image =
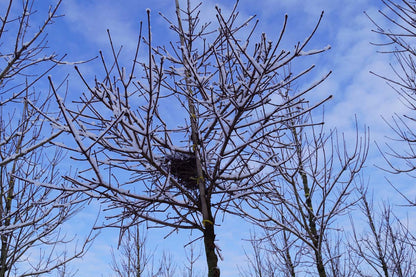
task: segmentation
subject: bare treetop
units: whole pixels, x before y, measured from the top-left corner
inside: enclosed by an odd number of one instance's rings
[[[105,75],[99,77],[91,84],[77,68],[79,74],[88,90],[77,102],[77,107],[69,108],[54,89],[56,97],[66,122],[54,122],[60,129],[71,133],[77,144],[73,158],[88,162],[87,170],[80,171],[79,178],[66,177],[80,190],[108,204],[108,209],[112,210],[110,225],[126,228],[142,219],[164,226],[169,226],[175,229],[199,229],[208,237],[215,238],[213,230],[218,212],[231,212],[230,202],[250,194],[262,192],[262,186],[273,180],[268,168],[275,159],[265,145],[287,132],[287,122],[313,109],[324,101],[308,105],[308,109],[303,109],[306,93],[320,84],[329,74],[325,75],[304,90],[287,95],[285,88],[310,72],[315,66],[310,66],[299,72],[291,72],[289,65],[300,57],[317,54],[327,49],[308,51],[306,47],[317,28],[322,16],[307,38],[290,50],[281,49],[281,44],[286,30],[287,16],[276,42],[270,41],[264,33],[257,38],[256,22],[253,17],[241,22],[238,17],[237,4],[228,16],[216,7],[216,22],[201,22],[199,6],[192,8],[189,2],[187,8],[182,10],[177,2],[177,24],[167,18],[172,30],[178,35],[178,41],[162,46],[153,46],[149,10],[147,30],[140,34],[135,57],[129,70],[120,63],[120,54],[109,35],[113,59],[110,63],[101,54]],[[147,48],[142,52],[143,44]]]

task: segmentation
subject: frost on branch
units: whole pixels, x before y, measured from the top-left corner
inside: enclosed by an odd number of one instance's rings
[[[105,75],[96,77],[92,83],[77,69],[89,92],[76,101],[79,105],[70,109],[70,104],[60,104],[67,122],[57,122],[56,126],[71,126],[60,130],[69,130],[78,146],[72,150],[76,159],[87,163],[78,178],[69,178],[75,186],[89,195],[101,199],[113,212],[108,225],[126,228],[143,219],[158,226],[167,226],[177,229],[197,229],[207,234],[208,229],[212,238],[218,215],[232,211],[233,204],[250,194],[261,194],[265,184],[273,181],[270,164],[279,158],[270,156],[269,145],[279,148],[292,146],[279,144],[277,139],[287,132],[287,122],[315,108],[320,102],[307,105],[306,94],[321,83],[329,74],[322,77],[304,90],[293,92],[289,98],[283,93],[312,70],[313,66],[307,67],[298,72],[291,72],[289,65],[303,58],[299,55],[307,45],[317,27],[311,29],[311,35],[303,42],[288,50],[282,49],[280,44],[286,30],[286,17],[280,34],[271,34],[277,38],[274,43],[265,35],[258,35],[252,17],[240,23],[236,8],[229,14],[224,14],[219,8],[214,22],[201,23],[199,7],[178,11],[178,23],[166,18],[168,25],[178,37],[178,41],[159,46],[153,45],[150,29],[150,14],[148,18],[148,28],[141,33],[133,63],[128,67],[122,65],[114,42],[109,38],[114,60],[107,63],[101,53]]]
[[[62,225],[82,207],[83,197],[79,192],[55,191],[54,188],[62,188],[61,165],[64,159],[61,147],[54,147],[53,142],[65,131],[52,129],[49,124],[49,119],[59,118],[61,112],[52,109],[52,95],[46,91],[38,91],[39,88],[46,87],[42,83],[46,74],[62,62],[62,58],[50,50],[46,38],[46,30],[58,17],[59,0],[46,11],[38,11],[44,15],[44,20],[40,22],[31,16],[36,12],[38,1],[25,0],[19,1],[2,1],[0,12],[0,104],[0,273],[0,277],[9,276],[40,276],[62,270],[67,262],[83,256],[92,238],[90,235],[76,246],[70,247],[73,240],[62,231]]]

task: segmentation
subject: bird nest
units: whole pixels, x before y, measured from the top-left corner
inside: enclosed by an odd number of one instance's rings
[[[198,181],[197,183],[198,175],[195,154],[190,152],[189,153],[177,152],[173,153],[175,154],[165,156],[165,164],[170,172],[170,174],[174,176],[178,182],[184,186],[189,189],[198,189]]]

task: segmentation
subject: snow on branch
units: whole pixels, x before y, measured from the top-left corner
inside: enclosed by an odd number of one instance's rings
[[[287,22],[286,16],[279,39],[273,43],[263,33],[256,40],[257,24],[251,18],[239,24],[237,7],[228,16],[217,8],[216,23],[201,23],[198,9],[181,10],[177,15],[178,24],[167,18],[172,31],[177,33],[179,41],[160,46],[152,45],[149,16],[146,42],[143,54],[147,57],[139,62],[135,59],[130,78],[125,82],[125,70],[109,36],[113,60],[108,63],[102,59],[105,74],[96,78],[91,82],[77,69],[89,93],[72,108],[57,98],[69,132],[79,147],[73,150],[79,159],[88,164],[77,179],[70,179],[91,197],[98,198],[108,205],[111,210],[120,212],[120,217],[114,216],[111,226],[119,224],[129,225],[141,218],[149,220],[155,224],[179,228],[205,230],[207,217],[212,217],[208,221],[215,223],[217,211],[228,212],[227,208],[231,203],[262,192],[267,182],[273,182],[275,175],[270,173],[270,164],[280,164],[272,160],[267,146],[272,141],[280,147],[292,147],[292,145],[279,144],[278,140],[289,132],[287,123],[322,103],[313,104],[307,110],[307,93],[329,76],[325,74],[320,80],[303,91],[292,90],[301,79],[315,67],[311,66],[297,72],[292,72],[289,65],[306,55],[318,54],[330,48],[305,52],[304,50],[319,24],[313,29],[310,36],[292,52],[280,48]],[[108,70],[113,64],[116,70]],[[205,206],[210,209],[207,216]]]

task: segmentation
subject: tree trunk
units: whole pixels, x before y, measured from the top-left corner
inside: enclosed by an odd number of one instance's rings
[[[325,267],[324,266],[322,258],[322,255],[320,251],[315,251],[316,260],[316,264],[318,272],[320,277],[326,277]]]
[[[1,237],[1,247],[0,266],[0,277],[4,277],[7,275],[5,275],[7,270],[6,266],[7,256],[7,243],[8,239],[7,236],[3,235]]]
[[[204,239],[205,249],[208,268],[208,277],[219,277],[220,275],[220,271],[217,264],[218,262],[218,258],[215,252],[215,235],[214,226],[212,222],[204,221],[205,222]]]
[[[380,263],[385,277],[389,277],[389,275],[387,263],[385,259],[385,256],[382,249],[382,244],[380,240],[380,237],[376,229],[371,212],[371,210],[366,198],[362,197],[363,201],[366,215],[372,232],[375,240],[375,242],[377,249],[377,257]]]
[[[307,216],[309,225],[310,239],[314,247],[315,261],[319,277],[326,277],[326,273],[323,261],[321,245],[321,236],[318,232],[316,224],[316,216],[315,216],[312,202],[312,198],[308,181],[308,178],[304,168],[302,156],[302,144],[296,131],[296,129],[292,129],[292,131],[297,149],[297,154],[299,162],[299,173],[302,180],[305,200],[307,212]]]
[[[314,246],[315,260],[316,265],[318,273],[320,277],[326,277],[326,273],[325,268],[323,262],[321,247],[320,239],[320,235],[318,232],[316,225],[316,218],[313,211],[313,207],[309,188],[307,178],[302,165],[300,165],[300,173],[303,182],[307,208],[309,223],[309,227],[311,235],[311,239]]]
[[[188,84],[189,80],[189,72],[187,71],[186,76],[186,80],[188,96],[187,97],[190,116],[192,147],[195,155],[197,174],[197,183],[200,196],[200,203],[201,201],[200,211],[202,215],[202,221],[204,228],[203,234],[204,236],[204,243],[208,269],[208,277],[220,277],[220,271],[218,267],[218,258],[215,252],[215,241],[214,220],[212,216],[209,198],[210,196],[206,195],[206,184],[202,167],[201,158],[199,154],[199,150],[201,146],[198,134],[198,128],[197,115],[195,105],[192,99],[193,93],[191,88]],[[179,1],[175,0],[177,17],[178,21],[178,26],[181,31],[180,38],[181,46],[185,48],[185,33],[182,24]],[[191,22],[190,11],[190,1],[187,2],[188,10],[188,22]],[[187,52],[191,53],[192,41],[188,41],[187,47],[189,48]],[[185,55],[184,51],[182,55]],[[186,60],[184,57],[184,63]]]
[[[5,227],[9,227],[11,224],[12,202],[14,197],[15,185],[15,175],[17,171],[17,164],[18,158],[13,163],[10,174],[7,186],[6,186],[7,192],[2,185],[2,197],[6,197],[6,199],[1,199],[1,209],[0,218],[3,218],[3,222],[1,222],[0,226]],[[10,239],[13,233],[6,233],[1,235],[0,272],[0,277],[8,276],[9,269],[7,264],[7,260],[10,254],[9,251],[9,247]],[[15,153],[17,154],[21,150],[23,141],[23,136],[20,136],[18,139]],[[2,181],[7,180],[7,170],[2,168],[2,175],[0,175]],[[25,102],[24,111],[27,112],[27,102]],[[22,126],[23,129],[27,126]],[[6,176],[3,176],[4,173]]]

